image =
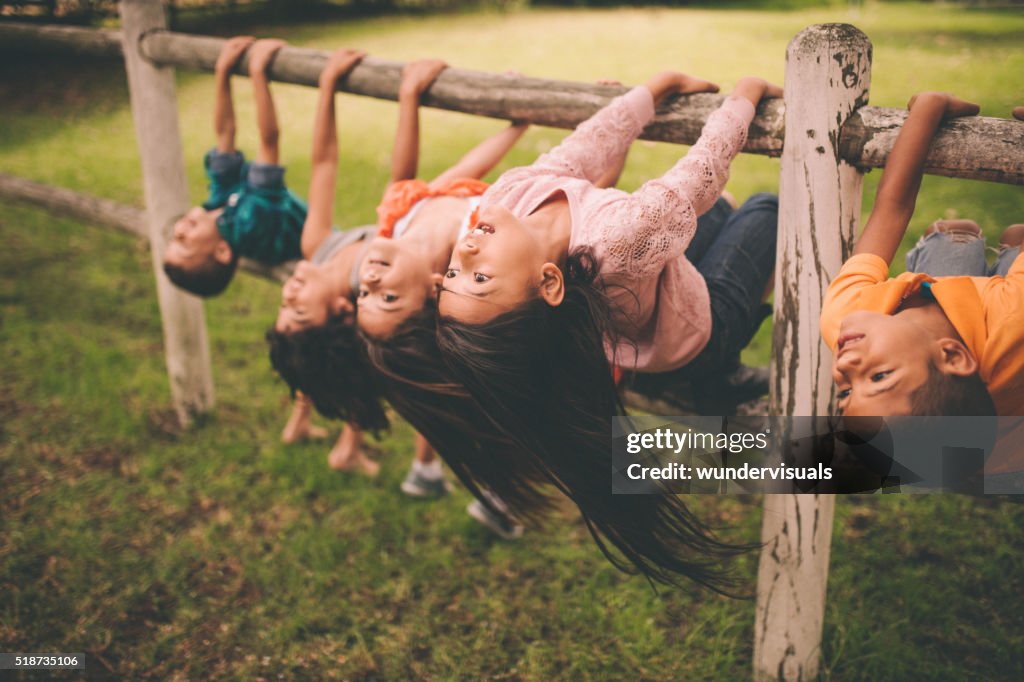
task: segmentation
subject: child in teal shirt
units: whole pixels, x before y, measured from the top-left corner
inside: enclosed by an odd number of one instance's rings
[[[224,290],[233,277],[240,256],[271,265],[301,257],[301,234],[307,211],[306,204],[286,188],[284,181],[285,169],[278,164],[278,126],[266,71],[275,54],[285,45],[279,40],[255,40],[250,37],[236,37],[226,42],[215,68],[217,82],[214,122],[218,140],[216,148],[207,153],[204,164],[209,183],[209,198],[199,207],[195,207],[176,223],[164,255],[164,270],[174,284],[197,295],[213,296]],[[230,85],[231,71],[248,48],[250,53],[249,72],[253,84],[260,144],[257,160],[250,162],[234,146],[235,122]]]

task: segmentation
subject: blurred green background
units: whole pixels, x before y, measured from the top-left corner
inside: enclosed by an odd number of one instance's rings
[[[278,286],[244,275],[206,307],[218,400],[216,413],[192,431],[177,430],[171,414],[150,265],[145,245],[128,237],[7,203],[0,208],[0,651],[85,651],[89,676],[388,679],[687,679],[748,677],[754,602],[728,600],[691,589],[653,592],[644,581],[619,574],[603,559],[570,507],[514,545],[495,541],[464,514],[465,492],[435,503],[410,502],[397,491],[411,456],[411,432],[402,424],[375,445],[384,467],[376,481],[333,473],[325,466],[326,442],[283,447],[277,440],[288,409],[287,392],[271,374],[262,337],[280,299]],[[900,107],[919,89],[944,89],[980,103],[984,114],[1004,117],[1024,100],[1024,16],[1019,11],[869,1],[798,9],[491,9],[433,15],[411,14],[268,24],[258,16],[193,18],[188,30],[218,34],[251,33],[324,49],[350,45],[390,59],[438,56],[457,66],[573,80],[616,78],[631,85],[662,69],[676,67],[728,87],[746,73],[782,81],[786,43],[811,23],[839,21],[857,24],[875,44],[871,104]],[[838,505],[823,649],[824,675],[836,679],[1022,679],[1024,563],[1018,548],[1024,508],[1011,500],[937,496],[844,497]],[[0,64],[0,170],[139,206],[142,182],[121,64],[3,54]],[[339,98],[341,157],[335,219],[341,227],[368,223],[385,182],[397,109],[394,104],[347,96]],[[1003,225],[1022,221],[1022,188],[928,177],[906,245],[937,217],[972,217],[994,242]],[[203,197],[202,152],[212,144],[212,76],[179,73],[179,110],[193,201]],[[503,123],[445,112],[424,112],[421,175],[429,178]],[[314,90],[275,84],[289,185],[302,195],[308,183]],[[692,503],[735,539],[757,540],[760,500],[699,498]],[[669,168],[686,148],[638,142],[619,186],[629,190]],[[777,189],[778,161],[744,155],[734,163],[729,189],[740,198]],[[565,133],[533,128],[497,171],[530,162]],[[249,82],[234,81],[241,148],[256,148]],[[765,325],[746,358],[767,363],[770,332]],[[756,554],[736,565],[753,590]],[[867,176],[863,216],[867,216],[879,174]]]

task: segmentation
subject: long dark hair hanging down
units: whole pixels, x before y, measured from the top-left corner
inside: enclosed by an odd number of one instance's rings
[[[387,429],[389,424],[375,372],[366,360],[365,346],[351,321],[335,316],[324,325],[288,334],[282,333],[271,327],[266,334],[272,366],[290,387],[293,395],[300,390],[312,401],[318,412],[327,417],[351,422],[366,430],[377,432]]]
[[[484,488],[507,504],[517,519],[539,521],[556,504],[546,485],[548,476],[531,458],[524,457],[515,445],[497,434],[465,389],[455,382],[440,356],[436,343],[436,305],[430,300],[424,310],[408,319],[387,340],[365,337],[367,358],[378,374],[382,392],[394,409],[430,442],[452,471],[477,499],[491,507],[490,501],[480,493]]]
[[[464,324],[448,318],[440,319],[436,339],[445,368],[432,370],[454,396],[461,386],[467,391],[460,413],[445,419],[436,397],[418,396],[401,410],[429,439],[461,479],[470,478],[490,488],[511,506],[515,514],[530,516],[530,507],[544,493],[536,488],[542,482],[551,483],[578,506],[593,537],[607,557],[621,570],[641,573],[654,582],[677,583],[682,575],[721,593],[733,593],[734,581],[724,561],[753,547],[722,542],[675,494],[615,495],[611,493],[611,416],[625,414],[605,354],[605,339],[613,340],[611,320],[612,308],[603,288],[596,282],[598,267],[589,252],[571,253],[566,264],[566,293],[561,305],[553,309],[538,297],[484,324]],[[497,453],[509,462],[489,462]],[[403,378],[405,368],[390,373]],[[432,420],[435,435],[426,434]]]

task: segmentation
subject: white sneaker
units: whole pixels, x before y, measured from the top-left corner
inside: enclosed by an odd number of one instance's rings
[[[467,513],[473,518],[500,537],[507,540],[515,540],[521,538],[525,528],[504,514],[500,515],[491,510],[487,505],[478,500],[473,500],[467,507]],[[485,492],[491,500],[497,500],[494,496]]]
[[[451,485],[443,476],[439,478],[427,478],[414,468],[410,468],[409,472],[400,487],[403,493],[411,497],[422,498],[442,498],[451,492]]]

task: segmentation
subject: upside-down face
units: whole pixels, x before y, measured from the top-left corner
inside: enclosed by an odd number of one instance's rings
[[[442,292],[439,299],[439,314],[472,324],[484,323],[543,293],[543,284],[548,276],[557,276],[560,284],[562,274],[555,265],[547,262],[535,234],[506,208],[491,205],[480,211],[476,225],[456,245],[442,283]],[[550,303],[557,305],[562,300],[560,295]]]
[[[911,410],[911,395],[928,379],[929,363],[936,349],[934,335],[925,328],[904,316],[860,311],[845,316],[841,325],[832,370],[837,392],[837,407],[844,416],[884,416],[909,414]]]
[[[428,297],[434,296],[440,276],[432,271],[431,261],[423,250],[407,240],[377,237],[370,244],[359,268],[359,289],[357,301],[357,324],[361,331],[374,338],[388,338],[401,323],[423,308]]]
[[[220,211],[208,211],[198,206],[193,208],[175,223],[171,239],[165,248],[164,261],[168,264],[188,270],[193,270],[206,264],[211,258],[227,266],[232,260],[231,246],[222,238],[217,227],[217,221]]]
[[[354,309],[350,301],[346,298],[335,293],[333,284],[326,268],[304,260],[298,263],[291,277],[287,280],[282,289],[282,302],[275,325],[275,331],[287,334],[326,324],[329,318],[340,315],[351,315]]]

